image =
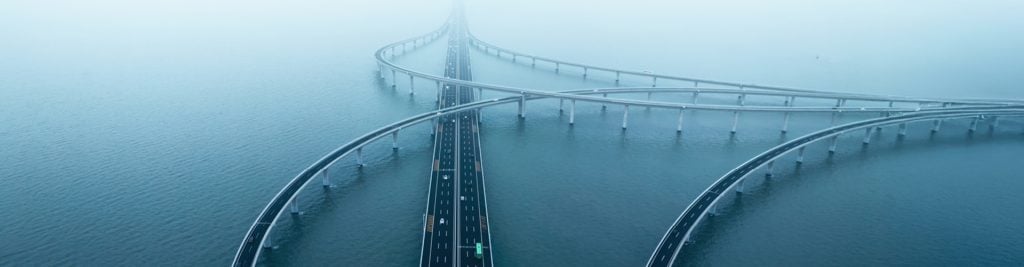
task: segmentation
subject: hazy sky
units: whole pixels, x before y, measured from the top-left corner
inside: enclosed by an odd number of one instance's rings
[[[551,1],[527,0],[523,1],[481,1],[472,3],[470,14],[476,34],[495,43],[527,51],[536,51],[566,59],[605,65],[655,70],[683,75],[773,84],[881,93],[894,91],[921,94],[903,87],[938,87],[944,93],[966,96],[979,95],[1024,97],[1024,89],[1017,86],[1024,75],[1024,19],[1024,1],[809,1],[793,0],[771,1],[734,0],[718,1]]]
[[[581,62],[689,76],[767,84],[879,93],[922,94],[919,88],[934,88],[939,93],[963,96],[1024,96],[1024,90],[1016,86],[1024,75],[1024,19],[1024,1],[886,1],[882,0],[838,1],[779,0],[672,1],[650,0],[616,1],[471,1],[467,1],[472,30],[480,37],[512,49]],[[243,54],[248,58],[260,51],[270,58],[289,54],[272,55],[274,50],[322,41],[345,45],[341,32],[358,34],[382,44],[427,31],[442,23],[449,9],[450,1],[145,1],[105,0],[97,1],[4,1],[0,6],[0,35],[5,37],[0,46],[0,70],[19,72],[33,66],[44,69],[68,65],[125,59],[125,55],[154,58],[153,62]]]

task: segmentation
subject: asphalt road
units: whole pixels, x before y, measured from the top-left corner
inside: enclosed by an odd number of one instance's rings
[[[424,235],[420,266],[491,266],[491,260],[483,177],[479,141],[479,115],[477,110],[469,110],[441,117],[436,127],[434,158],[431,174],[431,184],[428,196],[428,204],[425,216]],[[449,40],[445,77],[472,81],[472,75],[464,31],[461,25],[455,24]],[[473,88],[459,86],[443,85],[439,107],[444,108],[473,102],[476,98]],[[483,256],[476,257],[476,243],[480,243],[483,249]]]

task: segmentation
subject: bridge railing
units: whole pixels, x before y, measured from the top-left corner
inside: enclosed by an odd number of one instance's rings
[[[912,112],[926,109],[897,107],[888,108],[880,107],[869,108],[863,107],[812,107],[742,106],[742,100],[745,95],[762,93],[743,89],[739,106],[692,104],[623,99],[589,96],[595,93],[617,93],[609,90],[620,90],[629,88],[610,88],[605,91],[591,88],[589,92],[580,91],[570,92],[553,92],[444,78],[416,71],[396,65],[387,56],[394,56],[399,46],[407,46],[410,42],[416,50],[421,42],[425,44],[434,41],[448,30],[453,21],[449,19],[444,25],[429,33],[397,42],[381,48],[375,54],[379,67],[380,77],[384,78],[385,67],[393,72],[400,71],[410,76],[410,86],[414,77],[435,81],[439,89],[442,83],[515,94],[515,96],[476,102],[421,114],[393,123],[362,136],[329,153],[299,174],[280,190],[262,211],[247,233],[240,246],[233,263],[236,266],[254,266],[264,246],[269,246],[269,236],[286,206],[292,205],[292,211],[297,211],[295,197],[318,173],[328,180],[325,170],[354,151],[358,154],[363,146],[390,134],[396,135],[400,130],[437,117],[465,110],[478,109],[495,105],[518,102],[522,105],[528,100],[547,98],[554,98],[565,100],[624,105],[627,109],[630,105],[684,110],[693,109],[721,110],[738,112],[743,111],[787,112]],[[787,97],[825,97],[823,92],[805,92],[793,91]],[[933,100],[916,99],[910,102],[933,102]],[[692,88],[696,91],[710,89]],[[891,101],[902,101],[906,99],[895,99]],[[657,88],[659,90],[672,88]]]
[[[517,102],[521,97],[506,97],[496,99],[484,100],[420,114],[392,123],[365,134],[333,150],[302,171],[280,190],[263,209],[248,231],[239,248],[233,261],[233,266],[254,266],[264,247],[271,246],[270,235],[281,215],[285,212],[286,206],[292,205],[292,212],[297,212],[295,199],[299,192],[319,175],[324,179],[326,187],[329,178],[325,170],[336,164],[342,159],[354,152],[360,152],[362,148],[371,143],[389,135],[397,136],[399,131],[439,117],[463,111],[483,108]],[[574,93],[600,93],[600,91],[586,90],[588,91]],[[543,98],[539,96],[532,96],[526,100],[534,100]],[[357,159],[357,164],[362,165],[361,159]]]
[[[391,70],[392,74],[392,87],[396,86],[397,73],[402,73],[409,76],[410,93],[414,91],[414,78],[419,78],[434,81],[439,92],[442,83],[463,86],[521,95],[536,95],[565,100],[576,100],[607,104],[673,109],[715,110],[739,112],[755,111],[764,112],[906,112],[922,110],[917,107],[857,107],[841,106],[847,98],[857,100],[895,102],[932,103],[948,103],[980,105],[1000,105],[1006,103],[968,101],[956,100],[950,101],[926,98],[915,98],[880,96],[857,94],[839,94],[819,91],[798,89],[789,90],[781,87],[758,87],[754,89],[743,88],[731,91],[739,95],[738,106],[675,103],[667,102],[621,99],[567,94],[562,93],[460,80],[447,78],[425,73],[400,66],[391,61],[387,55],[392,49],[417,38],[410,38],[378,49],[376,56],[379,64],[380,77],[385,80],[384,69]],[[797,97],[827,98],[831,97],[837,100],[837,107],[799,107],[788,105],[784,107],[770,106],[747,106],[743,104],[743,100],[747,94],[768,94],[772,90],[777,90],[773,93],[785,92],[782,96]],[[425,36],[437,36],[442,31],[447,30],[451,23],[459,23],[454,21],[449,21],[443,27]],[[707,90],[701,92],[710,92],[716,89],[692,88],[696,90]],[[729,92],[727,88],[717,92]]]

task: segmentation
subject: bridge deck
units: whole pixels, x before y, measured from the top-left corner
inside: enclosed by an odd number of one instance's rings
[[[468,110],[441,117],[436,127],[434,158],[431,174],[431,182],[425,219],[421,266],[491,266],[490,241],[479,141],[479,115],[477,110]],[[471,80],[472,76],[462,25],[457,24],[451,33],[446,63],[445,76],[452,79]],[[442,108],[472,103],[475,98],[472,88],[447,84],[443,86],[439,103]],[[478,242],[482,249],[482,254],[478,256],[476,250]]]

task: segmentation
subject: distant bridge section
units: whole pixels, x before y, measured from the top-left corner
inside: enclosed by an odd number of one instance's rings
[[[538,56],[515,51],[488,43],[470,34],[471,39],[475,47],[489,54],[493,50],[495,55],[500,58],[503,54],[508,54],[513,62],[517,62],[518,58],[525,58],[531,61],[530,67],[536,67],[537,61],[553,64],[555,72],[559,72],[562,66],[574,67],[581,70],[585,79],[592,70],[615,74],[615,84],[619,84],[621,76],[626,75],[652,79],[651,87],[657,87],[658,79],[686,82],[693,82],[695,88],[704,85],[712,85],[725,86],[745,90],[762,90],[784,92],[812,93],[832,96],[836,99],[855,99],[881,101],[910,102],[962,104],[1023,104],[1024,100],[1004,99],[982,99],[918,98],[895,96],[850,93],[774,86],[768,86],[746,83],[714,80],[653,73],[642,71],[626,70],[572,62],[551,58]]]

